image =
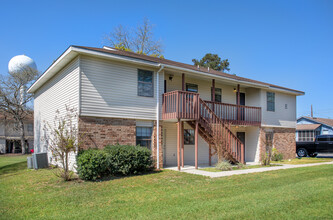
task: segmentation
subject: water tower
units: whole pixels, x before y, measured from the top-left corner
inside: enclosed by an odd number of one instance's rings
[[[10,74],[20,74],[24,72],[25,71],[37,71],[37,67],[36,64],[33,59],[25,55],[19,55],[15,56],[9,61],[8,66],[8,70]],[[21,104],[22,104],[26,97],[26,85],[23,85],[20,89],[20,100]]]

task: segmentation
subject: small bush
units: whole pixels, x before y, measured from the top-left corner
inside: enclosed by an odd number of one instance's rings
[[[88,149],[90,150],[85,150],[79,153],[77,157],[77,171],[81,179],[90,180],[95,180],[103,177],[104,176],[108,174],[107,163],[107,155],[105,151],[96,149]]]
[[[138,174],[142,173],[147,172],[153,169],[153,162],[151,156],[151,151],[145,147],[135,146],[129,146],[115,145],[113,146],[106,146],[103,150],[93,149],[85,150],[79,153],[77,157],[78,173],[81,179],[90,180],[95,180],[113,175],[123,175]]]
[[[122,175],[137,174],[146,172],[152,170],[153,166],[153,162],[151,158],[151,151],[145,147],[135,146],[129,146],[116,145],[112,146],[105,146],[105,150],[107,153],[107,165],[111,174],[114,175]]]
[[[246,167],[246,165],[242,163],[238,163],[237,166],[238,169],[245,169]]]
[[[272,149],[272,153],[271,160],[274,161],[282,161],[283,159],[283,154],[278,152],[279,151],[275,148]]]
[[[229,161],[225,160],[222,161],[216,164],[216,169],[218,169],[224,171],[228,171],[232,170],[232,166]]]
[[[269,153],[264,153],[263,155],[262,153],[261,165],[264,166],[269,166],[270,164],[271,156],[270,158]]]

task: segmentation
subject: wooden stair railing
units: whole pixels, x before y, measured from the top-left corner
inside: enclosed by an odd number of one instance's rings
[[[216,148],[219,148],[224,156],[231,161],[235,163],[239,162],[244,163],[244,146],[242,142],[236,137],[226,125],[209,107],[206,102],[199,98],[199,124],[207,131],[209,131],[209,135],[211,140],[210,142],[214,144]]]
[[[197,120],[199,125],[199,134],[206,142],[222,152],[224,157],[234,163],[240,162],[244,164],[244,144],[231,132],[230,127],[226,126],[226,122],[220,119],[209,106],[207,103],[200,98],[198,93],[183,91],[174,91],[163,94],[162,100],[163,104],[162,109],[162,120],[175,119],[184,119],[195,129],[195,125],[194,120]]]

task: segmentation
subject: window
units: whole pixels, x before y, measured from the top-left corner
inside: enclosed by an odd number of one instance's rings
[[[142,70],[139,69],[138,72],[138,96],[153,97],[154,90],[153,85],[153,73],[152,71]]]
[[[198,85],[194,84],[186,83],[186,91],[198,93]]]
[[[222,102],[222,90],[219,88],[215,88],[215,102]],[[211,93],[211,97],[213,94],[214,93]],[[213,100],[213,96],[212,99],[210,100]],[[213,88],[210,89],[213,90]]]
[[[28,124],[27,127],[28,132],[32,132],[33,130],[33,124]]]
[[[139,146],[148,147],[146,148],[151,149],[151,142],[152,128],[150,127],[136,127],[136,145],[141,145]]]
[[[309,130],[305,130],[303,131],[298,131],[298,141],[314,141],[315,136],[319,133],[317,131]]]
[[[187,145],[193,145],[195,144],[194,131],[193,129],[184,129],[184,144]]]
[[[275,93],[269,92],[267,92],[267,111],[273,111],[274,113],[275,109]]]
[[[322,137],[318,138],[318,141],[329,141],[329,138],[327,137]]]
[[[285,104],[285,109],[288,109],[288,104]]]

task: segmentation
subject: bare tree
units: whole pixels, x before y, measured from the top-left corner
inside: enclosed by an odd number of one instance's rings
[[[24,121],[29,115],[31,113],[32,107],[28,105],[33,98],[33,94],[26,94],[25,90],[32,82],[36,80],[39,74],[37,70],[27,67],[23,68],[20,68],[20,71],[15,73],[10,73],[5,76],[0,76],[0,110],[4,111],[9,117],[13,118],[17,125],[20,132],[20,138],[21,142],[22,154],[26,154],[26,147],[24,125]]]
[[[77,152],[81,144],[80,140],[83,140],[79,136],[78,127],[76,126],[78,118],[78,113],[76,109],[72,107],[66,106],[66,112],[62,113],[57,109],[52,127],[48,122],[44,122],[44,131],[49,134],[48,139],[43,141],[48,141],[48,147],[52,154],[52,156],[57,163],[59,162],[62,167],[56,173],[57,176],[62,178],[66,181],[71,180],[73,173],[70,169],[70,154]]]
[[[119,24],[110,34],[105,37],[110,46],[114,47],[118,49],[129,51],[133,51],[140,54],[151,55],[151,56],[162,57],[163,50],[163,46],[161,40],[155,40],[153,32],[153,26],[147,18],[144,18],[143,23],[138,25],[135,29],[129,29]]]

